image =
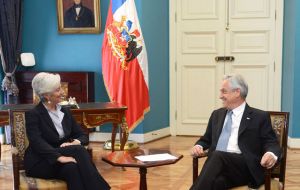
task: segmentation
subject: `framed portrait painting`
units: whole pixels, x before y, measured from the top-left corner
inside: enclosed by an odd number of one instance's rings
[[[58,31],[61,33],[100,33],[100,0],[57,0],[57,4],[58,26]]]

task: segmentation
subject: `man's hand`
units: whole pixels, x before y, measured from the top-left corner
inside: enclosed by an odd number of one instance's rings
[[[74,159],[76,158],[64,156],[59,156],[61,157],[58,157],[57,161],[61,163],[68,163],[71,162],[76,163],[78,162]]]
[[[267,168],[268,169],[272,168],[275,164],[276,163],[276,159],[270,152],[266,152],[263,156],[260,163],[262,166]]]
[[[198,145],[194,145],[196,146],[192,147],[191,151],[191,155],[195,157],[198,156],[203,156],[205,154],[203,150],[203,147]]]

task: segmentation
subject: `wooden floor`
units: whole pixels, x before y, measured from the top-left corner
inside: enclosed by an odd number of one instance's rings
[[[196,137],[167,137],[141,146],[147,148],[169,149],[184,155],[184,158],[174,165],[162,166],[148,169],[147,177],[148,189],[151,190],[167,190],[171,189],[182,190],[188,190],[192,182],[192,160],[189,154],[189,150],[196,140]],[[101,156],[109,153],[102,148],[103,145],[99,143],[92,143],[94,159],[95,163],[101,174],[108,182],[111,186],[113,190],[139,190],[139,171],[135,168],[125,168],[125,171],[120,168],[111,166],[101,160]],[[286,190],[300,190],[300,150],[288,150],[286,181]],[[2,145],[2,160],[0,168],[0,190],[12,190],[12,166],[10,152],[10,145]]]

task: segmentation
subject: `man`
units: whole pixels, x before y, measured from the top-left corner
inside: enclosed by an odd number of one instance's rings
[[[253,189],[258,188],[264,181],[264,171],[263,167],[270,168],[274,166],[281,154],[279,145],[275,133],[272,128],[269,114],[267,112],[250,107],[245,101],[248,93],[248,85],[240,74],[231,76],[225,76],[222,82],[220,93],[220,98],[223,103],[223,108],[216,110],[212,113],[205,134],[196,143],[191,152],[193,156],[198,156],[203,155],[204,150],[209,149],[208,153],[208,157],[197,179],[190,189],[193,190],[201,189],[206,190],[223,190],[237,186],[246,185]]]
[[[68,9],[65,13],[64,18],[64,27],[67,28],[87,27],[93,27],[95,26],[94,19],[94,15],[92,11],[88,8],[82,5],[82,4],[81,0],[74,0],[74,2],[73,6]]]

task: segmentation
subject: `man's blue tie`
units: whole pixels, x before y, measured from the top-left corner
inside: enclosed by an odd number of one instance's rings
[[[229,138],[231,134],[232,122],[232,114],[233,112],[231,110],[227,112],[227,120],[223,128],[217,144],[216,150],[223,151],[227,151],[227,149]]]

